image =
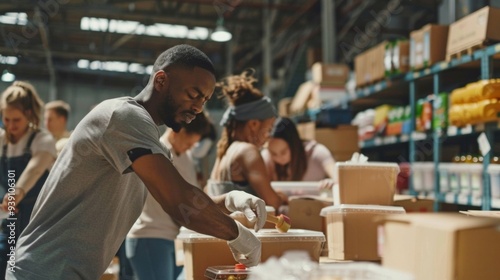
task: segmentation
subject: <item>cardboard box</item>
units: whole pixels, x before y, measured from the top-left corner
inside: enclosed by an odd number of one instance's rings
[[[399,166],[395,163],[370,162],[364,163],[336,162],[336,168],[338,183],[333,188],[334,205],[347,204],[363,204],[382,205],[389,206],[393,205],[393,199],[395,192],[397,178],[399,171]]]
[[[447,60],[450,60],[452,55],[456,54],[462,51],[481,46],[484,43],[500,40],[500,29],[497,27],[500,26],[500,9],[487,6],[455,22],[450,25],[447,43],[447,50],[446,52]]]
[[[495,218],[500,219],[500,211],[493,211],[475,210],[468,210],[466,211],[460,211],[460,213],[465,214],[469,216],[484,217]]]
[[[358,134],[358,127],[350,125],[340,125],[335,128],[317,128],[315,131],[315,140],[319,143],[324,145],[334,154],[337,152],[354,152],[359,151]]]
[[[368,63],[368,68],[370,72],[370,79],[369,83],[374,83],[382,80],[385,76],[385,67],[384,62],[386,45],[389,43],[387,41],[383,41],[374,47],[370,49],[367,57]]]
[[[434,212],[434,200],[432,199],[421,199],[417,197],[406,195],[402,195],[396,194],[394,197],[394,201],[393,205],[402,207],[405,209],[406,213],[421,212]]]
[[[359,150],[357,151],[346,151],[348,152],[340,151],[336,151],[331,155],[333,156],[335,161],[339,162],[343,161],[347,161],[351,159],[353,154],[356,152],[360,151]]]
[[[392,74],[397,74],[404,73],[408,72],[410,67],[409,62],[409,41],[405,40],[397,40],[399,41],[395,42],[392,48],[392,55],[391,59],[392,67]]]
[[[317,62],[312,65],[312,79],[315,83],[320,84],[338,86],[344,86],[349,76],[350,69],[348,65],[344,64],[330,64]]]
[[[278,112],[279,116],[286,117],[290,115],[290,106],[292,102],[293,98],[291,97],[287,97],[280,99],[278,102]]]
[[[176,239],[175,238],[174,242],[175,258],[177,267],[178,266],[183,266],[184,264],[184,249],[182,240]]]
[[[293,98],[289,107],[290,111],[290,113],[300,113],[304,111],[307,107],[307,104],[311,98],[311,95],[315,85],[312,81],[309,81],[302,83],[297,90],[296,94]]]
[[[429,67],[440,61],[444,61],[446,54],[446,48],[447,44],[449,27],[444,25],[428,24],[418,30],[412,31],[410,34],[410,68],[417,70]]]
[[[498,264],[500,257],[500,220],[492,218],[469,217],[456,213],[432,213],[424,214],[414,213],[412,214],[385,217],[384,225],[381,231],[383,235],[379,240],[383,241],[381,247],[383,256],[382,261],[383,266],[408,272],[414,274],[416,280],[441,280],[498,279],[500,270]]]
[[[291,220],[292,224],[292,228],[299,229],[304,229],[323,232],[326,237],[327,231],[326,222],[324,218],[320,216],[321,209],[333,205],[333,201],[331,197],[331,189],[330,192],[330,197],[312,196],[295,196],[289,197],[288,212],[287,214]],[[328,247],[324,245],[320,256],[328,256]]]
[[[305,229],[309,230],[320,231],[326,234],[326,226],[323,219],[320,215],[321,209],[333,205],[333,200],[330,198],[325,198],[317,196],[293,196],[289,198],[288,215],[292,222],[292,227],[298,229]]]
[[[405,214],[403,207],[368,205],[360,205],[344,204],[342,205],[328,207],[321,209],[321,216],[326,217],[327,227],[327,234],[328,254],[329,258],[340,260],[361,260],[372,261],[381,260],[378,253],[377,230],[378,225],[375,218],[383,215],[396,214]]]
[[[360,87],[365,85],[369,83],[369,77],[366,76],[369,71],[368,72],[367,66],[367,62],[366,55],[367,57],[367,52],[363,52],[363,53],[357,55],[354,59],[354,67],[355,75],[356,87]]]
[[[118,277],[119,271],[119,259],[118,257],[114,257],[111,262],[110,264],[104,273],[100,278],[100,280],[117,280],[120,278]]]
[[[314,122],[306,122],[304,123],[298,123],[296,126],[300,137],[303,141],[307,141],[314,140],[315,138],[315,136],[316,126]]]
[[[118,280],[118,277],[114,274],[113,274],[106,273],[102,275],[100,279],[101,280]]]
[[[336,161],[341,161],[346,157],[350,158],[353,153],[359,151],[358,130],[358,126],[346,125],[340,125],[335,128],[316,128],[314,121],[306,123],[301,123],[297,124],[297,128],[300,138],[305,141],[314,140],[324,145],[330,150]]]
[[[206,269],[211,266],[228,265],[233,265],[236,263],[226,241],[192,231],[183,231],[176,237],[184,242],[184,263],[186,280],[192,280],[205,279],[204,274]],[[318,261],[325,238],[323,232],[295,229],[291,229],[286,233],[280,233],[273,229],[263,229],[255,235],[260,239],[262,246],[261,262],[264,262],[272,256],[281,257],[284,252],[288,250],[300,250],[307,251],[313,261]]]

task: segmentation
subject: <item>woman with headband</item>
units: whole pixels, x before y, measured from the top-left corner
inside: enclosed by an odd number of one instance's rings
[[[217,195],[234,190],[241,190],[262,198],[267,204],[277,209],[287,200],[286,196],[277,194],[271,187],[269,176],[259,150],[267,140],[277,115],[276,111],[269,98],[265,97],[253,84],[257,81],[253,76],[253,71],[246,70],[240,75],[229,76],[217,85],[222,89],[223,96],[227,98],[230,106],[224,114],[220,124],[223,128],[222,134],[217,146],[217,158],[210,179],[207,184],[207,192],[211,195]]]

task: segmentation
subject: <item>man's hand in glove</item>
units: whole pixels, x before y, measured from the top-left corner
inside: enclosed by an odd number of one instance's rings
[[[261,199],[257,197],[242,191],[232,191],[226,194],[225,203],[226,208],[231,212],[238,211],[243,212],[247,219],[251,222],[256,222],[254,228],[256,232],[262,228],[265,224],[267,215],[265,202]]]
[[[235,221],[238,227],[239,234],[237,238],[233,240],[227,241],[227,243],[232,253],[235,260],[243,264],[248,267],[255,266],[260,262],[261,256],[261,243],[259,239],[248,229],[239,223],[240,222]]]

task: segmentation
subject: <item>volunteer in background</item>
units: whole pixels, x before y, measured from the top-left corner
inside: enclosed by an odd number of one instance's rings
[[[334,172],[335,162],[331,153],[325,146],[313,140],[309,141],[302,141],[299,136],[297,129],[294,123],[291,119],[284,117],[280,117],[275,123],[268,142],[266,149],[262,150],[262,156],[264,160],[272,181],[320,181],[320,187],[324,189],[331,189],[336,181]]]
[[[127,236],[126,243],[126,254],[132,266],[134,272],[138,280],[149,280],[154,279],[171,280],[175,280],[183,268],[176,265],[174,241],[179,232],[179,225],[173,221],[171,217],[164,211],[159,203],[148,193],[144,207],[140,216],[132,227]],[[178,133],[169,128],[159,140],[171,151],[173,164],[183,178],[189,183],[199,188],[195,166],[189,150],[192,146],[200,140],[202,136],[208,132],[210,128],[210,123],[204,114],[200,113],[190,124],[184,126]]]
[[[204,135],[202,135],[201,140],[194,145],[190,150],[193,159],[195,163],[199,186],[205,186],[208,178],[210,175],[212,165],[215,160],[214,151],[214,145],[217,137],[217,133],[214,124],[210,121],[209,127]],[[206,118],[209,118],[208,114]]]
[[[3,92],[1,98],[1,112],[5,130],[0,130],[0,194],[3,199],[1,209],[10,214],[9,204],[12,194],[18,211],[14,217],[10,216],[10,220],[4,219],[2,223],[0,237],[0,275],[5,276],[5,270],[11,254],[15,253],[11,249],[17,239],[29,223],[31,214],[40,191],[47,177],[50,166],[54,163],[56,156],[55,141],[49,132],[39,129],[42,114],[43,104],[32,84],[26,82],[16,81]],[[10,187],[15,187],[14,192],[8,191]]]
[[[274,107],[269,99],[253,86],[256,81],[252,71],[248,70],[239,75],[229,76],[217,85],[221,88],[223,94],[228,100],[230,106],[225,112],[221,121],[223,131],[217,147],[217,158],[210,179],[207,184],[207,192],[212,195],[217,195],[234,190],[241,190],[256,195],[261,198],[269,205],[278,210],[280,206],[286,202],[286,196],[278,194],[272,189],[265,165],[259,150],[267,140],[277,115]]]
[[[70,111],[70,105],[65,102],[61,100],[57,100],[49,102],[45,105],[44,120],[44,124],[47,129],[52,135],[56,141],[56,148],[58,155],[66,143],[71,133],[67,129],[67,123]]]
[[[186,182],[171,163],[168,150],[159,141],[160,135],[159,126],[164,124],[178,132],[184,123],[190,123],[202,110],[205,103],[212,95],[215,85],[215,70],[209,58],[198,49],[187,45],[177,45],[160,54],[153,66],[153,72],[145,88],[135,97],[121,97],[101,102],[80,121],[54,165],[40,194],[30,222],[21,235],[17,244],[15,268],[7,271],[7,279],[98,279],[108,266],[131,227],[141,214],[148,192],[155,198],[174,221],[192,230],[226,240],[236,260],[252,267],[260,261],[261,243],[253,233],[224,213],[231,211],[245,211],[261,228],[265,222],[265,204],[263,200],[242,192],[233,192],[212,199],[196,187]]]

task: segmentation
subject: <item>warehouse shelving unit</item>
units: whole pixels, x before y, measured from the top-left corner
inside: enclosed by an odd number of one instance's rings
[[[415,107],[418,93],[424,92],[437,94],[443,91],[443,85],[449,85],[450,81],[455,79],[463,82],[462,75],[453,73],[446,75],[451,71],[467,68],[468,73],[479,70],[476,80],[483,79],[488,79],[492,77],[492,60],[493,56],[500,53],[500,44],[496,44],[474,52],[469,55],[464,55],[457,59],[441,62],[420,71],[412,71],[402,76],[392,77],[372,85],[357,89],[355,94],[346,97],[335,105],[339,106],[354,105],[362,99],[371,98],[374,103],[382,101],[386,103],[392,99],[410,103],[412,120],[415,119]],[[492,199],[490,193],[490,179],[487,170],[490,161],[491,151],[484,156],[482,177],[483,181],[483,192],[482,197],[452,193],[441,193],[438,167],[442,149],[442,142],[447,139],[459,136],[474,136],[484,132],[490,143],[494,144],[494,132],[498,130],[498,123],[487,123],[474,126],[470,125],[460,128],[450,126],[444,131],[436,129],[429,133],[416,132],[414,120],[412,122],[411,135],[380,137],[360,142],[361,149],[380,147],[397,144],[408,143],[409,156],[408,161],[412,166],[416,159],[418,141],[431,141],[433,150],[432,158],[435,171],[433,192],[415,192],[413,185],[413,177],[409,181],[409,194],[435,199],[435,209],[438,210],[440,203],[447,203],[479,207],[486,211],[492,208],[500,208],[500,199]],[[475,75],[465,74],[473,78]]]

